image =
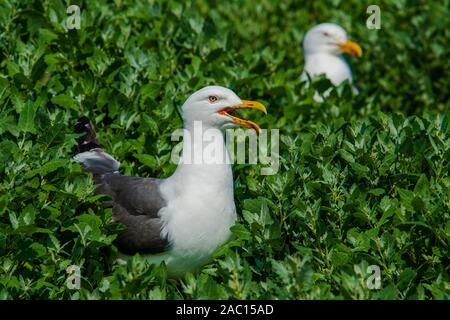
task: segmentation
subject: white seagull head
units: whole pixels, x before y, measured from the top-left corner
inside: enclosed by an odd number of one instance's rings
[[[347,39],[347,34],[345,30],[337,24],[329,23],[322,23],[313,27],[306,33],[303,44],[305,54],[327,53],[337,56],[346,53],[355,56],[361,56],[362,50],[358,44]]]
[[[242,100],[231,90],[227,88],[219,86],[207,86],[197,91],[190,96],[182,106],[182,115],[185,127],[189,127],[194,121],[201,121],[204,127],[214,128],[222,130],[236,126],[242,126],[253,129],[258,133],[262,130],[256,123],[239,118],[236,114],[234,110],[247,108],[252,109],[256,109],[266,113],[266,108],[259,102],[247,100]]]

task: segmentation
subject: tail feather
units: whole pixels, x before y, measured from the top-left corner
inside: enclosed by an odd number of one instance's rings
[[[120,163],[102,149],[100,144],[96,136],[95,130],[90,120],[86,117],[82,117],[75,126],[74,133],[86,133],[78,139],[77,153],[74,158],[83,165],[84,169],[91,172],[95,175],[100,175],[108,173],[114,173],[118,171]]]

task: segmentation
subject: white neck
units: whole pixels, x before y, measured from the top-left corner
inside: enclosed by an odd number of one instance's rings
[[[207,155],[208,148],[213,145],[224,152],[227,158],[229,157],[224,141],[224,137],[221,132],[215,136],[215,143],[202,140],[202,134],[208,134],[208,128],[204,128],[198,132],[198,127],[185,126],[183,145],[183,154],[174,174],[162,183],[161,190],[164,197],[168,200],[167,207],[161,209],[159,214],[164,224],[162,234],[167,235],[172,245],[169,258],[166,262],[171,272],[194,269],[208,261],[213,251],[229,239],[231,234],[230,228],[236,221],[236,211],[234,202],[233,181],[231,166],[229,163],[209,163],[210,157],[201,157],[197,159],[198,163],[191,163],[193,158],[188,155],[191,150],[197,154]]]
[[[183,149],[180,161],[174,174],[166,180],[183,181],[183,188],[198,188],[202,185],[207,185],[209,189],[216,190],[222,190],[222,192],[228,189],[232,192],[233,186],[233,179],[230,161],[230,157],[224,140],[224,136],[222,132],[211,127],[204,126],[205,125],[197,123],[185,126],[183,141]]]

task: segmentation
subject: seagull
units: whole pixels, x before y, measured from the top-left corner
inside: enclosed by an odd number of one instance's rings
[[[125,229],[114,242],[125,260],[138,252],[151,264],[166,263],[169,276],[178,277],[187,272],[194,272],[212,259],[213,252],[220,246],[227,242],[231,235],[230,227],[234,226],[236,219],[236,210],[234,201],[233,180],[231,165],[223,134],[226,129],[241,126],[260,132],[260,127],[255,123],[238,117],[234,110],[246,108],[259,110],[267,114],[266,108],[259,102],[240,99],[232,90],[219,86],[207,86],[193,93],[180,108],[184,125],[183,150],[175,172],[169,178],[163,179],[120,175],[119,170],[120,163],[101,147],[91,122],[85,117],[80,118],[75,128],[75,133],[86,133],[78,139],[77,153],[74,158],[81,163],[82,167],[93,174],[97,194],[108,194],[112,200],[112,222],[124,224]],[[201,139],[187,139],[197,133],[204,134],[208,131],[215,130],[218,134],[215,142],[223,152],[225,161],[212,161],[198,157],[197,161],[192,161],[192,150],[195,157],[211,145]]]
[[[333,85],[337,86],[343,81],[348,80],[353,84],[352,71],[342,55],[344,53],[358,57],[362,55],[362,49],[358,44],[347,39],[347,34],[345,30],[337,24],[329,23],[321,23],[311,28],[306,34],[303,42],[305,62],[304,70],[300,79],[307,82],[308,77],[313,78],[323,74],[331,81]],[[314,99],[319,102],[324,100],[316,93]],[[354,92],[357,93],[357,90],[354,86]],[[327,91],[324,96],[328,95]]]

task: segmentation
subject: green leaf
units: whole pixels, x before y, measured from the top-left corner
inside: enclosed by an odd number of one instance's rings
[[[19,222],[15,213],[14,212],[10,212],[9,215],[9,219],[11,224],[13,228],[13,229],[17,229],[19,226]]]
[[[354,155],[352,155],[347,151],[343,149],[340,149],[339,151],[339,155],[346,161],[351,164],[355,162],[355,160],[353,156]]]
[[[37,174],[41,175],[43,177],[52,172],[68,164],[68,160],[64,159],[56,159],[50,161],[46,163],[41,167],[30,171],[26,173],[26,177],[28,178],[32,178],[33,177]]]
[[[2,194],[4,195],[0,195],[0,216],[4,215],[3,214],[6,210],[8,203],[8,195],[6,194]]]
[[[31,204],[29,204],[23,209],[20,215],[20,220],[24,222],[22,223],[25,225],[29,225],[33,223],[34,221],[36,212]]]
[[[398,190],[401,200],[402,204],[407,210],[412,211],[414,210],[412,204],[412,202],[414,198],[414,194],[412,191],[400,188]]]
[[[65,108],[70,109],[77,111],[79,111],[79,107],[76,101],[71,97],[67,95],[63,94],[55,96],[51,99],[51,102],[55,104]]]
[[[251,235],[249,231],[242,225],[241,224],[237,224],[233,226],[230,229],[235,236],[239,239],[243,240],[247,240],[251,239]]]
[[[199,34],[202,32],[203,26],[203,19],[199,18],[190,18],[188,21],[192,29],[195,33]]]
[[[39,243],[36,243],[36,242],[32,244],[30,248],[35,253],[37,257],[40,257],[46,254],[47,250],[46,247]]]
[[[55,159],[43,165],[39,170],[39,174],[42,176],[46,176],[47,174],[52,172],[64,166],[68,163],[68,160],[64,159]]]
[[[36,131],[35,122],[34,122],[36,114],[36,109],[31,101],[28,100],[25,104],[23,109],[21,110],[18,125],[19,131],[24,132],[28,132],[35,133]]]
[[[291,279],[290,273],[283,263],[279,262],[280,261],[271,260],[271,263],[274,270],[277,275],[282,279],[283,283],[287,284],[290,283],[290,279]]]
[[[440,132],[442,133],[446,133],[447,131],[450,114],[450,112],[447,110],[442,118],[441,124],[440,127]]]
[[[382,188],[377,188],[369,190],[369,193],[374,195],[377,196],[383,195],[385,192],[386,191]]]
[[[422,194],[428,192],[429,190],[429,183],[427,178],[426,175],[422,174],[419,178],[414,189],[414,193],[418,194]]]
[[[139,162],[146,166],[150,168],[157,168],[157,161],[152,155],[144,154],[137,154],[133,156],[140,161]]]

